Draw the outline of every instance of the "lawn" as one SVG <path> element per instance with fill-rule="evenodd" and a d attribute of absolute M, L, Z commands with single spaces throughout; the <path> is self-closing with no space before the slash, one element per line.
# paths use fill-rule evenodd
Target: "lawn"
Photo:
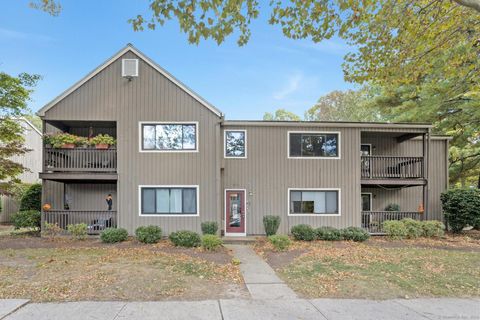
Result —
<path fill-rule="evenodd" d="M 195 300 L 242 297 L 247 295 L 238 267 L 231 263 L 231 257 L 226 249 L 215 253 L 207 253 L 199 249 L 184 249 L 172 247 L 166 240 L 154 245 L 145 245 L 132 241 L 116 245 L 104 245 L 98 240 L 75 241 L 64 239 L 53 241 L 45 239 L 21 238 L 16 239 L 24 249 L 8 248 L 13 242 L 3 237 L 0 241 L 0 293 L 0 299 L 9 298 L 27 298 L 36 301 L 114 300 L 153 300 L 184 299 Z"/>
<path fill-rule="evenodd" d="M 293 289 L 302 296 L 310 298 L 330 297 L 337 298 L 361 298 L 384 299 L 402 297 L 461 297 L 480 296 L 480 244 L 478 240 L 454 241 L 450 239 L 405 241 L 389 241 L 382 238 L 375 238 L 364 243 L 342 242 L 327 242 L 297 243 L 285 253 L 272 252 L 268 244 L 259 244 L 256 248 L 276 270 L 280 277 Z"/>

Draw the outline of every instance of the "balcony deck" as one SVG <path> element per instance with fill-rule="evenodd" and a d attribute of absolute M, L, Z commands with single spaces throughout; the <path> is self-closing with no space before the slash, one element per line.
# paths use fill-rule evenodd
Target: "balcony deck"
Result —
<path fill-rule="evenodd" d="M 371 234 L 376 235 L 380 235 L 384 234 L 383 225 L 384 222 L 390 220 L 400 220 L 406 218 L 411 218 L 415 220 L 421 220 L 422 214 L 418 212 L 396 211 L 361 211 L 361 217 L 362 227 L 366 230 Z"/>
<path fill-rule="evenodd" d="M 76 224 L 83 223 L 87 224 L 88 234 L 100 234 L 104 229 L 117 226 L 117 211 L 102 211 L 80 210 L 49 210 L 42 212 L 42 229 L 45 230 L 44 223 L 55 224 L 66 232 L 68 224 Z"/>
<path fill-rule="evenodd" d="M 361 183 L 365 185 L 377 185 L 381 184 L 385 185 L 404 185 L 408 184 L 413 185 L 426 185 L 424 165 L 424 157 L 396 156 L 385 156 L 377 155 L 375 156 L 361 156 Z"/>

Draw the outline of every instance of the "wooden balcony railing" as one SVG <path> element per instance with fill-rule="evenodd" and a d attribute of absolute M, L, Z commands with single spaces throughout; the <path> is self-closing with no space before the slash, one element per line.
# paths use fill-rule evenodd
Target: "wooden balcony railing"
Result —
<path fill-rule="evenodd" d="M 406 218 L 411 218 L 416 220 L 420 220 L 421 216 L 419 212 L 391 211 L 362 211 L 361 215 L 362 227 L 372 234 L 384 234 L 383 227 L 383 222 L 390 220 L 400 220 Z"/>
<path fill-rule="evenodd" d="M 87 224 L 89 234 L 99 234 L 103 230 L 110 227 L 117 227 L 117 211 L 101 211 L 79 210 L 49 210 L 42 212 L 42 228 L 44 228 L 44 223 L 57 224 L 62 229 L 67 230 L 67 226 L 70 224 L 76 224 L 83 223 Z"/>
<path fill-rule="evenodd" d="M 361 177 L 364 179 L 390 179 L 392 178 L 407 179 L 424 178 L 424 164 L 423 157 L 386 156 L 361 156 Z"/>
<path fill-rule="evenodd" d="M 82 148 L 68 149 L 44 148 L 44 171 L 79 172 L 115 172 L 117 165 L 117 156 L 116 149 L 96 149 Z"/>

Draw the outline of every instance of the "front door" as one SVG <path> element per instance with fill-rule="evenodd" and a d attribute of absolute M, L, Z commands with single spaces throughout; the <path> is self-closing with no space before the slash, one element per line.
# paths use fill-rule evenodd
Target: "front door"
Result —
<path fill-rule="evenodd" d="M 245 190 L 226 190 L 225 209 L 226 235 L 246 235 L 245 226 Z"/>

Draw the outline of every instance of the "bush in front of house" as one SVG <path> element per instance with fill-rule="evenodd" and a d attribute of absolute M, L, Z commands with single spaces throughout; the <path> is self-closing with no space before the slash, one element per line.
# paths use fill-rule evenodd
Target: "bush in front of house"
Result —
<path fill-rule="evenodd" d="M 326 226 L 323 226 L 316 229 L 315 228 L 316 239 L 320 240 L 331 241 L 336 241 L 341 240 L 343 239 L 341 231 L 335 228 Z"/>
<path fill-rule="evenodd" d="M 45 222 L 42 229 L 42 235 L 49 238 L 54 239 L 62 234 L 63 230 L 57 223 L 51 223 Z"/>
<path fill-rule="evenodd" d="M 300 225 L 296 225 L 291 228 L 291 232 L 295 240 L 310 241 L 312 241 L 316 239 L 315 231 L 310 225 L 302 224 L 298 224 Z"/>
<path fill-rule="evenodd" d="M 283 251 L 287 249 L 291 245 L 291 241 L 289 237 L 285 235 L 270 235 L 268 238 L 269 241 L 273 246 L 276 251 Z"/>
<path fill-rule="evenodd" d="M 444 235 L 445 226 L 442 222 L 434 220 L 430 220 L 426 221 L 422 221 L 422 235 L 425 237 L 440 237 Z"/>
<path fill-rule="evenodd" d="M 211 234 L 206 234 L 201 237 L 201 245 L 205 250 L 210 251 L 215 251 L 220 248 L 223 244 L 223 242 L 217 235 Z"/>
<path fill-rule="evenodd" d="M 205 235 L 209 234 L 210 235 L 216 235 L 216 234 L 218 230 L 218 223 L 214 221 L 205 221 L 207 222 L 202 222 L 201 225 L 202 234 Z"/>
<path fill-rule="evenodd" d="M 15 229 L 26 228 L 28 228 L 39 229 L 41 225 L 41 214 L 39 211 L 35 210 L 28 210 L 24 211 L 20 211 L 12 215 L 11 219 Z"/>
<path fill-rule="evenodd" d="M 30 210 L 41 211 L 41 201 L 42 185 L 38 183 L 29 186 L 23 193 L 20 199 L 20 204 L 19 211 L 28 211 Z"/>
<path fill-rule="evenodd" d="M 385 221 L 383 224 L 383 229 L 387 236 L 391 239 L 402 239 L 406 237 L 407 235 L 407 229 L 405 225 L 402 221 L 396 220 L 388 220 L 390 221 Z"/>
<path fill-rule="evenodd" d="M 263 223 L 265 231 L 267 236 L 275 235 L 280 225 L 281 220 L 280 216 L 272 215 L 267 215 L 263 217 Z"/>
<path fill-rule="evenodd" d="M 349 228 L 342 229 L 341 232 L 342 236 L 344 240 L 349 240 L 357 242 L 362 242 L 367 240 L 370 238 L 370 234 L 365 230 L 361 228 L 357 227 L 347 227 Z"/>
<path fill-rule="evenodd" d="M 450 230 L 455 233 L 460 233 L 466 226 L 476 226 L 480 224 L 480 189 L 451 189 L 446 192 L 441 194 L 442 207 L 445 214 L 445 219 Z"/>
<path fill-rule="evenodd" d="M 407 232 L 406 237 L 410 239 L 414 239 L 419 237 L 423 235 L 423 233 L 422 222 L 411 218 L 405 218 L 401 220 L 402 222 L 405 226 Z"/>
<path fill-rule="evenodd" d="M 103 230 L 100 236 L 101 241 L 105 243 L 114 243 L 121 242 L 127 240 L 128 236 L 128 233 L 126 229 L 122 228 L 108 228 L 104 230 Z"/>
<path fill-rule="evenodd" d="M 187 230 L 180 230 L 182 231 L 172 232 L 169 236 L 170 241 L 176 246 L 189 247 L 197 247 L 201 245 L 201 239 L 199 234 L 195 232 Z"/>
<path fill-rule="evenodd" d="M 138 227 L 135 231 L 135 234 L 139 242 L 150 244 L 153 243 L 157 243 L 162 237 L 162 231 L 160 227 L 154 225 L 151 225 L 147 226 L 142 226 Z"/>
<path fill-rule="evenodd" d="M 72 235 L 74 239 L 78 240 L 82 240 L 86 239 L 87 235 L 87 231 L 88 227 L 87 224 L 83 223 L 78 223 L 80 224 L 69 224 L 67 227 L 68 232 Z"/>

